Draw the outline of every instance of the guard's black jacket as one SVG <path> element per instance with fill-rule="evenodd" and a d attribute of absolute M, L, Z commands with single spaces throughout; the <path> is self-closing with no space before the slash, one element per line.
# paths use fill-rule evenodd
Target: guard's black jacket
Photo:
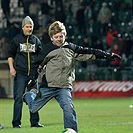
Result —
<path fill-rule="evenodd" d="M 40 40 L 34 35 L 26 36 L 22 33 L 18 34 L 11 42 L 9 48 L 8 54 L 8 58 L 11 57 L 14 59 L 14 66 L 16 70 L 17 73 L 27 75 L 31 75 L 32 70 L 33 66 L 33 61 L 34 63 L 35 58 L 40 52 L 42 48 Z"/>

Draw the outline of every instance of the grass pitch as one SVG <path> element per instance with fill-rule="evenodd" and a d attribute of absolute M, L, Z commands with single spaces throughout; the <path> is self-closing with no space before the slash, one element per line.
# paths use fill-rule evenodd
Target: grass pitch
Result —
<path fill-rule="evenodd" d="M 100 99 L 74 99 L 73 102 L 74 100 L 75 109 L 77 113 L 78 125 L 79 133 L 132 133 L 133 131 L 133 108 L 129 107 L 129 105 L 133 105 L 133 98 L 129 97 L 131 98 L 112 98 Z M 45 125 L 45 127 L 43 128 L 32 128 L 30 127 L 29 116 L 29 112 L 28 108 L 25 104 L 23 105 L 22 124 L 22 128 L 20 129 L 14 129 L 11 124 L 13 111 L 13 99 L 0 99 L 0 123 L 4 124 L 4 129 L 0 129 L 0 133 L 60 133 L 63 128 L 63 114 L 61 109 L 58 104 L 55 100 L 52 100 L 39 111 L 40 117 L 40 123 Z"/>

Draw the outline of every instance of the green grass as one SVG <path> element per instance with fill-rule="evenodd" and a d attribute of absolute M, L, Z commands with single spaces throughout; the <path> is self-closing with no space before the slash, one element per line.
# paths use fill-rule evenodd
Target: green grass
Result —
<path fill-rule="evenodd" d="M 133 108 L 129 108 L 129 105 L 133 104 L 133 98 L 108 98 L 104 99 L 74 99 L 74 101 L 75 109 L 77 113 L 78 123 L 79 133 L 132 133 L 133 131 Z M 14 129 L 11 124 L 13 111 L 13 99 L 0 99 L 0 123 L 4 124 L 4 129 L 0 130 L 0 133 L 60 133 L 63 128 L 63 116 L 62 111 L 58 104 L 55 100 L 51 100 L 50 102 L 39 111 L 40 117 L 40 123 L 45 125 L 45 127 L 43 128 L 30 128 L 29 116 L 29 112 L 28 107 L 24 104 L 23 108 L 22 127 L 21 129 Z"/>

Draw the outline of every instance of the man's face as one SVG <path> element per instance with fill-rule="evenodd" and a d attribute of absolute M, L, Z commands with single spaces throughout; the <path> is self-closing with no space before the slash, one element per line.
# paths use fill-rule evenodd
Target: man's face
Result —
<path fill-rule="evenodd" d="M 22 28 L 24 35 L 28 36 L 32 34 L 33 30 L 33 26 L 30 24 L 26 24 L 26 26 L 25 24 L 23 28 Z"/>
<path fill-rule="evenodd" d="M 65 39 L 65 36 L 63 32 L 60 32 L 52 36 L 51 40 L 55 45 L 60 46 L 64 43 Z"/>

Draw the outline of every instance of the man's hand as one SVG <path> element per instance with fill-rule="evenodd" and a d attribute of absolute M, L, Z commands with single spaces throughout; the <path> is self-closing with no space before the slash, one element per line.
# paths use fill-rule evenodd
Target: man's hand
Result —
<path fill-rule="evenodd" d="M 113 53 L 107 56 L 108 61 L 109 60 L 114 61 L 115 59 L 116 58 L 121 59 L 121 56 L 117 54 Z"/>
<path fill-rule="evenodd" d="M 32 87 L 36 84 L 38 77 L 39 73 L 35 70 L 33 71 L 32 69 L 31 74 L 29 77 L 29 79 L 28 83 L 27 88 L 31 88 Z"/>
<path fill-rule="evenodd" d="M 100 49 L 93 49 L 92 51 L 94 52 L 92 53 L 96 55 L 96 58 L 102 59 L 113 60 L 116 58 L 122 59 L 121 58 L 121 56 L 117 54 L 113 53 L 111 53 L 104 51 Z"/>
<path fill-rule="evenodd" d="M 10 73 L 14 78 L 16 75 L 16 71 L 13 66 L 12 69 L 10 66 Z"/>
<path fill-rule="evenodd" d="M 36 84 L 37 80 L 36 78 L 31 76 L 29 79 L 28 83 L 27 88 L 31 88 Z"/>
<path fill-rule="evenodd" d="M 113 58 L 117 58 L 121 59 L 121 56 L 117 54 L 114 53 L 113 52 L 111 57 Z"/>

